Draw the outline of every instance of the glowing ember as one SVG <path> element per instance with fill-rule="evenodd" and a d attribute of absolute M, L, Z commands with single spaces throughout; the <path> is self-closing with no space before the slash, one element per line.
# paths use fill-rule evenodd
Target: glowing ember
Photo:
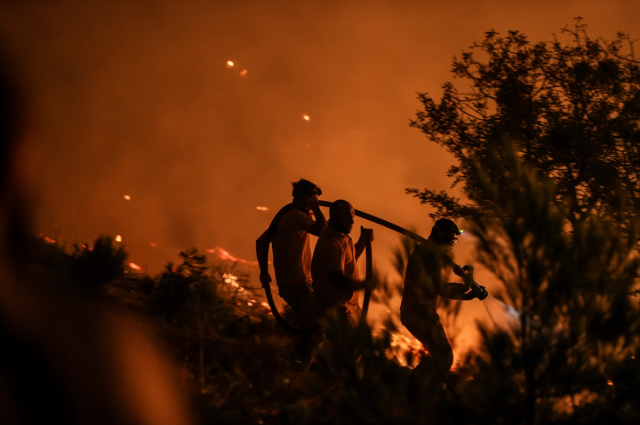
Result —
<path fill-rule="evenodd" d="M 237 281 L 238 278 L 235 276 L 231 274 L 225 273 L 223 276 L 224 282 L 231 285 L 235 287 L 239 287 L 239 283 Z"/>
<path fill-rule="evenodd" d="M 134 270 L 138 271 L 142 270 L 142 268 L 134 263 L 129 263 L 129 267 Z"/>
<path fill-rule="evenodd" d="M 128 195 L 124 195 L 124 199 L 127 200 L 131 200 L 131 197 Z"/>
<path fill-rule="evenodd" d="M 226 66 L 229 68 L 234 67 L 235 63 L 234 65 L 234 62 L 233 62 L 229 60 L 229 61 L 226 62 Z"/>
<path fill-rule="evenodd" d="M 249 306 L 253 306 L 253 303 L 249 302 L 247 302 L 248 307 Z"/>
<path fill-rule="evenodd" d="M 268 303 L 266 302 L 262 302 L 261 305 L 262 306 L 267 309 L 271 310 L 271 309 Z"/>
<path fill-rule="evenodd" d="M 122 241 L 122 237 L 120 235 L 116 235 L 115 240 L 116 242 L 120 242 Z"/>
<path fill-rule="evenodd" d="M 269 208 L 264 206 L 257 206 L 256 209 L 260 211 L 268 211 Z"/>
<path fill-rule="evenodd" d="M 614 385 L 612 381 L 610 379 L 607 383 L 607 385 L 612 386 Z"/>
<path fill-rule="evenodd" d="M 309 121 L 310 120 L 310 116 L 306 114 L 305 115 L 304 113 L 303 118 L 305 121 Z"/>
<path fill-rule="evenodd" d="M 149 244 L 151 245 L 150 246 L 155 248 L 156 246 L 157 248 L 157 244 L 153 242 Z"/>
<path fill-rule="evenodd" d="M 240 74 L 243 77 L 245 77 L 247 73 L 247 70 L 245 69 L 241 71 Z"/>
<path fill-rule="evenodd" d="M 47 243 L 53 244 L 57 242 L 56 241 L 48 237 L 44 237 L 44 241 Z"/>

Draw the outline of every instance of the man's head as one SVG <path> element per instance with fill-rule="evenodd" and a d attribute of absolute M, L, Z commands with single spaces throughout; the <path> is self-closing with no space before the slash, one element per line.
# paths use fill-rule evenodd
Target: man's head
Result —
<path fill-rule="evenodd" d="M 443 218 L 436 221 L 432 229 L 429 239 L 433 240 L 439 245 L 446 247 L 452 248 L 456 244 L 458 237 L 462 232 L 458 228 L 456 224 L 451 220 Z"/>
<path fill-rule="evenodd" d="M 298 201 L 303 200 L 304 196 L 312 197 L 316 197 L 322 195 L 322 190 L 318 186 L 311 182 L 305 179 L 299 179 L 301 180 L 292 183 L 293 188 L 292 192 L 293 200 Z"/>
<path fill-rule="evenodd" d="M 329 223 L 335 230 L 341 233 L 347 234 L 351 233 L 353 227 L 355 212 L 351 204 L 344 200 L 336 200 L 331 206 L 329 212 L 330 216 Z"/>

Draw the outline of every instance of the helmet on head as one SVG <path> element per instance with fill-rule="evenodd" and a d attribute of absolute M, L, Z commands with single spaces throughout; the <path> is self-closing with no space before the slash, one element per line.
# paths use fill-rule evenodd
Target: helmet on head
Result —
<path fill-rule="evenodd" d="M 432 229 L 431 236 L 435 238 L 439 243 L 447 243 L 452 246 L 454 246 L 458 240 L 457 237 L 462 233 L 457 226 L 451 219 L 442 218 L 436 221 Z"/>

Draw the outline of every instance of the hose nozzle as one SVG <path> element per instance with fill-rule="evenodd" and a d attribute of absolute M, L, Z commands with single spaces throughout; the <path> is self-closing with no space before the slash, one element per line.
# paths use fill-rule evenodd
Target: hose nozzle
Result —
<path fill-rule="evenodd" d="M 477 297 L 481 301 L 487 298 L 489 294 L 485 287 L 480 285 L 475 282 L 473 282 L 471 286 L 473 291 L 476 291 Z"/>
<path fill-rule="evenodd" d="M 465 284 L 469 288 L 476 293 L 477 298 L 480 300 L 484 300 L 488 297 L 488 293 L 484 286 L 479 285 L 474 281 L 473 274 L 474 268 L 470 265 L 466 265 L 460 269 L 462 269 L 463 273 L 462 277 Z"/>

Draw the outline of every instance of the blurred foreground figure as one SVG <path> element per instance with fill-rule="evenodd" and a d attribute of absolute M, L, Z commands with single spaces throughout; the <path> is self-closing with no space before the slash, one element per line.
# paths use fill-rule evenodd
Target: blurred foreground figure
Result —
<path fill-rule="evenodd" d="M 471 300 L 478 297 L 478 292 L 475 288 L 467 292 L 468 287 L 463 284 L 445 282 L 452 268 L 454 273 L 460 276 L 465 272 L 452 261 L 451 252 L 461 233 L 454 221 L 446 219 L 438 219 L 433 227 L 427 242 L 417 247 L 409 258 L 406 271 L 404 289 L 401 305 L 401 322 L 424 346 L 429 354 L 414 370 L 413 376 L 420 380 L 427 379 L 439 369 L 443 374 L 448 372 L 453 363 L 453 353 L 436 310 L 436 306 L 440 297 L 456 300 Z"/>
<path fill-rule="evenodd" d="M 104 312 L 96 305 L 44 282 L 29 282 L 23 275 L 25 237 L 27 233 L 20 187 L 19 141 L 23 135 L 23 108 L 21 94 L 3 72 L 7 68 L 0 65 L 0 424 L 131 424 L 150 425 L 191 423 L 185 404 L 174 383 L 171 370 L 137 324 Z"/>
<path fill-rule="evenodd" d="M 326 219 L 319 207 L 318 197 L 323 193 L 318 186 L 307 180 L 302 179 L 292 184 L 293 188 L 292 194 L 293 200 L 289 209 L 281 216 L 275 228 L 270 228 L 265 231 L 256 242 L 257 256 L 260 269 L 260 280 L 263 286 L 271 284 L 271 277 L 268 271 L 268 259 L 269 243 L 273 244 L 273 263 L 280 297 L 285 300 L 292 309 L 295 315 L 295 324 L 301 328 L 310 328 L 314 323 L 311 292 L 313 287 L 311 272 L 311 252 L 309 238 L 309 234 L 318 236 L 326 225 Z M 294 361 L 307 364 L 311 360 L 312 344 L 312 337 L 308 335 L 295 336 Z"/>
<path fill-rule="evenodd" d="M 357 260 L 364 251 L 368 241 L 374 241 L 373 230 L 361 228 L 361 236 L 355 245 L 349 235 L 353 228 L 355 212 L 351 204 L 343 200 L 337 200 L 331 205 L 329 224 L 321 233 L 314 251 L 311 268 L 314 284 L 314 301 L 319 318 L 325 315 L 330 310 L 334 310 L 340 322 L 354 326 L 358 323 L 361 311 L 359 304 L 359 294 L 357 290 L 363 289 L 373 284 L 372 282 L 360 281 Z"/>

